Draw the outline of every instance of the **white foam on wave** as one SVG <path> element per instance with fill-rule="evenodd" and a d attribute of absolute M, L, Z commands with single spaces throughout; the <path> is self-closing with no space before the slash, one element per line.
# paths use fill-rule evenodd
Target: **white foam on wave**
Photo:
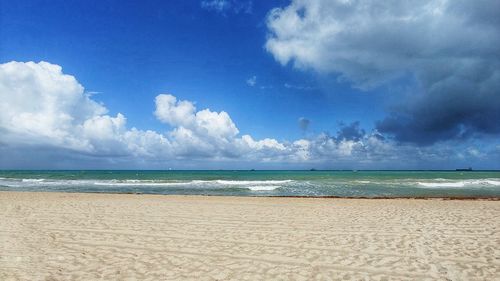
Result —
<path fill-rule="evenodd" d="M 423 182 L 417 182 L 418 185 L 426 187 L 463 187 L 466 185 L 462 182 Z"/>
<path fill-rule="evenodd" d="M 174 186 L 195 185 L 200 183 L 198 181 L 180 182 L 165 182 L 143 181 L 135 181 L 131 182 L 127 181 L 95 181 L 97 182 L 92 182 L 93 185 L 102 186 Z"/>
<path fill-rule="evenodd" d="M 358 183 L 365 184 L 371 183 L 371 181 L 367 180 L 357 180 L 354 182 Z"/>
<path fill-rule="evenodd" d="M 45 181 L 45 179 L 22 179 L 22 182 L 41 182 Z"/>
<path fill-rule="evenodd" d="M 151 180 L 125 179 L 124 180 L 112 179 L 108 180 L 80 179 L 79 180 L 73 179 L 0 179 L 2 184 L 3 185 L 13 187 L 27 187 L 50 186 L 54 187 L 61 186 L 67 186 L 82 187 L 89 186 L 112 187 L 164 187 L 166 188 L 171 187 L 202 188 L 226 188 L 231 187 L 244 189 L 248 189 L 254 191 L 269 191 L 279 188 L 283 185 L 293 182 L 293 180 L 221 180 L 189 180 L 185 181 Z"/>
<path fill-rule="evenodd" d="M 272 185 L 259 185 L 257 186 L 251 186 L 245 187 L 248 189 L 252 191 L 272 191 L 281 187 L 282 186 Z"/>
<path fill-rule="evenodd" d="M 491 185 L 498 186 L 500 186 L 500 180 L 485 180 L 485 182 Z"/>
<path fill-rule="evenodd" d="M 226 185 L 254 185 L 252 184 L 261 185 L 271 185 L 291 183 L 293 181 L 291 180 L 268 180 L 260 181 L 256 180 L 252 181 L 236 180 L 216 180 L 215 182 L 219 184 Z"/>
<path fill-rule="evenodd" d="M 168 182 L 164 181 L 140 180 L 130 180 L 120 181 L 113 180 L 109 181 L 96 181 L 91 183 L 99 186 L 154 186 L 158 187 L 181 186 L 187 186 L 203 188 L 204 187 L 213 187 L 228 186 L 226 187 L 234 186 L 243 188 L 247 188 L 253 190 L 272 190 L 281 187 L 281 185 L 293 182 L 292 180 L 277 180 L 255 181 L 222 180 L 202 180 L 180 181 L 172 181 Z"/>
<path fill-rule="evenodd" d="M 90 186 L 96 186 L 125 187 L 129 186 L 138 187 L 168 187 L 183 186 L 197 188 L 211 188 L 230 187 L 254 189 L 271 189 L 271 187 L 274 189 L 292 182 L 294 180 L 209 180 L 189 180 L 185 181 L 175 180 L 150 180 L 128 179 L 118 180 L 120 179 L 111 179 L 107 180 L 101 179 L 32 179 L 3 178 L 5 179 L 0 179 L 3 185 L 20 187 L 24 186 L 28 187 L 33 186 Z"/>
<path fill-rule="evenodd" d="M 483 179 L 469 180 L 449 181 L 445 181 L 439 178 L 437 182 L 417 182 L 417 184 L 424 187 L 435 188 L 439 188 L 454 187 L 458 188 L 471 187 L 479 187 L 496 186 L 500 186 L 500 180 L 496 179 Z"/>

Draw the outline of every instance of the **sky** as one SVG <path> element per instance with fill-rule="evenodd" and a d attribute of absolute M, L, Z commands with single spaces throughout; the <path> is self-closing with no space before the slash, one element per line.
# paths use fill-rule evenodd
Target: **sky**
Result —
<path fill-rule="evenodd" d="M 467 167 L 478 169 L 500 169 L 500 21 L 496 13 L 500 8 L 500 2 L 493 0 L 372 1 L 368 0 L 264 1 L 208 0 L 194 1 L 79 1 L 0 0 L 0 169 L 381 169 L 451 169 Z"/>

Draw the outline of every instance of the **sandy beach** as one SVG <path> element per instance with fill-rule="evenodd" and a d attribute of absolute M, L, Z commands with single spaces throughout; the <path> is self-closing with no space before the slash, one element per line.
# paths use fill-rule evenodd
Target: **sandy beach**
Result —
<path fill-rule="evenodd" d="M 0 192 L 0 280 L 500 280 L 500 201 L 393 199 L 389 200 L 347 199 L 170 196 L 144 195 L 54 193 Z"/>

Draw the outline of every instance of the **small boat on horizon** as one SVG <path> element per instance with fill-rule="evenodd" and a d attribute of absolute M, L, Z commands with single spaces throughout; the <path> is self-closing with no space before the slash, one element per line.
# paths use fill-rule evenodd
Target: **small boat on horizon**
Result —
<path fill-rule="evenodd" d="M 472 168 L 470 167 L 466 168 L 459 168 L 455 170 L 457 171 L 472 171 Z"/>

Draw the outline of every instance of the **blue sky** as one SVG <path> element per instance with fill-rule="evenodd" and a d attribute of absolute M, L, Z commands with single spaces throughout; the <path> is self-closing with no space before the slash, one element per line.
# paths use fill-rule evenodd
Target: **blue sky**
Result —
<path fill-rule="evenodd" d="M 123 132 L 135 128 L 143 132 L 150 130 L 166 137 L 176 150 L 186 150 L 185 154 L 168 153 L 159 157 L 153 148 L 143 148 L 156 156 L 150 159 L 136 151 L 113 152 L 102 143 L 89 138 L 85 149 L 67 144 L 70 138 L 83 139 L 72 129 L 57 137 L 51 136 L 53 154 L 44 155 L 38 166 L 46 166 L 56 156 L 71 160 L 71 167 L 92 167 L 105 158 L 104 167 L 126 167 L 160 168 L 157 163 L 166 162 L 175 167 L 207 168 L 232 166 L 236 161 L 243 168 L 249 165 L 267 167 L 301 167 L 347 168 L 359 166 L 367 168 L 451 168 L 472 163 L 483 168 L 499 168 L 500 143 L 498 139 L 500 111 L 498 85 L 499 48 L 494 46 L 499 40 L 499 24 L 488 11 L 466 3 L 451 4 L 446 1 L 424 1 L 416 7 L 401 4 L 373 5 L 368 10 L 334 1 L 170 1 L 24 1 L 0 1 L 0 63 L 42 61 L 62 67 L 60 75 L 71 75 L 85 90 L 80 96 L 91 94 L 90 99 L 105 106 L 107 112 L 93 112 L 88 116 L 126 116 Z M 226 112 L 238 130 L 238 134 L 217 136 L 224 140 L 205 138 L 199 127 L 159 116 L 156 97 L 161 94 L 169 94 L 196 106 L 196 112 L 208 108 L 212 112 Z M 0 142 L 7 151 L 35 150 L 46 142 L 24 141 L 35 131 L 27 125 L 27 136 L 5 125 L 27 111 L 21 110 L 5 117 L 0 127 L 6 132 Z M 211 147 L 213 153 L 198 155 L 189 147 L 177 148 L 174 143 L 183 142 L 168 134 L 181 127 L 196 133 L 197 140 Z M 393 161 L 382 164 L 366 146 L 376 134 L 392 149 L 383 156 L 401 160 L 423 156 L 406 166 Z M 250 135 L 254 141 L 272 139 L 282 145 L 249 145 L 253 149 L 234 150 L 233 145 L 244 135 Z M 19 161 L 0 161 L 1 166 L 7 168 L 31 167 L 25 157 L 15 156 Z M 121 135 L 115 135 L 113 140 L 129 148 L 133 145 Z M 417 24 L 434 21 L 444 29 Z M 480 4 L 494 9 L 498 5 L 492 0 Z M 292 144 L 299 140 L 308 140 L 307 148 Z M 362 135 L 355 137 L 340 134 L 350 130 Z M 300 117 L 309 120 L 308 126 L 300 128 Z M 45 67 L 32 66 L 29 71 L 46 71 Z M 64 103 L 64 96 L 58 96 L 54 103 Z M 175 102 L 166 114 L 172 114 L 177 107 Z M 307 150 L 307 156 L 298 157 L 299 150 Z M 50 130 L 68 126 L 50 124 Z M 461 45 L 464 39 L 479 43 Z M 74 111 L 63 111 L 77 120 Z M 391 21 L 402 22 L 401 26 L 385 23 Z M 201 130 L 210 135 L 211 126 Z M 333 147 L 320 147 L 329 141 Z M 407 23 L 410 16 L 415 19 L 415 23 Z M 11 106 L 7 97 L 3 105 Z M 279 149 L 276 153 L 264 149 Z M 440 154 L 450 150 L 445 158 Z M 21 97 L 25 92 L 15 90 Z M 70 123 L 77 128 L 82 124 Z"/>
<path fill-rule="evenodd" d="M 74 75 L 87 90 L 99 92 L 95 99 L 103 102 L 113 111 L 126 113 L 131 125 L 146 128 L 160 129 L 160 125 L 151 113 L 154 108 L 153 99 L 159 93 L 171 93 L 184 99 L 196 101 L 199 106 L 228 111 L 241 130 L 261 137 L 296 138 L 301 134 L 296 120 L 303 116 L 314 120 L 313 126 L 319 131 L 328 130 L 335 133 L 338 122 L 362 119 L 366 126 L 371 126 L 373 118 L 381 116 L 382 107 L 377 112 L 366 112 L 378 98 L 373 94 L 352 90 L 348 84 L 343 85 L 334 83 L 322 85 L 321 78 L 309 73 L 299 73 L 292 68 L 279 66 L 264 48 L 267 31 L 265 25 L 266 14 L 274 7 L 286 5 L 286 1 L 266 1 L 252 4 L 252 13 L 228 11 L 224 14 L 202 8 L 199 1 L 181 1 L 177 3 L 154 1 L 124 3 L 120 1 L 99 1 L 79 2 L 55 1 L 49 5 L 44 1 L 10 1 L 3 5 L 2 61 L 46 61 L 63 66 L 65 72 Z M 253 76 L 257 78 L 257 87 L 249 87 L 245 81 Z M 306 90 L 286 88 L 284 84 L 311 88 Z"/>

